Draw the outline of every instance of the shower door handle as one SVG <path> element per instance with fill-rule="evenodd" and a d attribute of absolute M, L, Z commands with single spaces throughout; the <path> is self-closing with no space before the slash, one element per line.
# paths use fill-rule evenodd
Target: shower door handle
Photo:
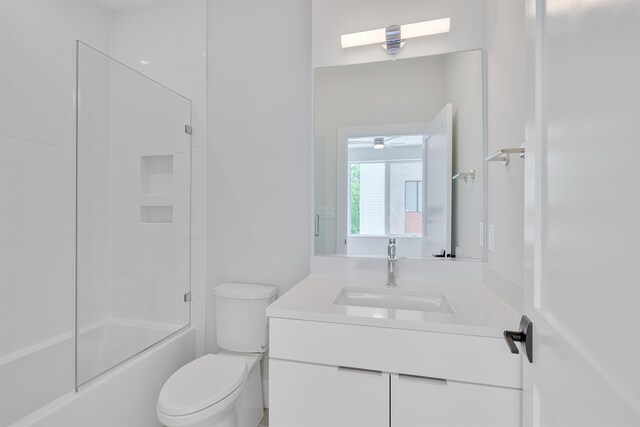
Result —
<path fill-rule="evenodd" d="M 315 237 L 319 237 L 320 233 L 320 216 L 321 215 L 317 214 L 315 216 Z"/>

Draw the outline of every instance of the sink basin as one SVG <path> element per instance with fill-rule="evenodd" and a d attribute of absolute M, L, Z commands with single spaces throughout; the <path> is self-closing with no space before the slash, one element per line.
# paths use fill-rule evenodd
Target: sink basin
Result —
<path fill-rule="evenodd" d="M 425 312 L 454 314 L 454 311 L 443 293 L 433 291 L 396 288 L 373 288 L 350 286 L 345 286 L 336 299 L 333 304 L 338 305 L 381 308 L 387 309 L 406 310 Z"/>

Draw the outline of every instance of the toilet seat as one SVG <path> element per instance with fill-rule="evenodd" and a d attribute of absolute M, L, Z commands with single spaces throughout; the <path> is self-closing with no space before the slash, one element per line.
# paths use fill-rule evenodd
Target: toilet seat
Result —
<path fill-rule="evenodd" d="M 223 400 L 239 388 L 247 377 L 247 362 L 244 358 L 218 354 L 207 354 L 185 365 L 173 374 L 164 385 L 159 395 L 157 407 L 158 411 L 168 416 L 186 416 L 203 410 Z"/>

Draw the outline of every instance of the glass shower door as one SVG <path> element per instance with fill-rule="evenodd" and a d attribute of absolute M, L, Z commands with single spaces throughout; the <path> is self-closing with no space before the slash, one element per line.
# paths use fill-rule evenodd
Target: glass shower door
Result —
<path fill-rule="evenodd" d="M 77 141 L 76 332 L 76 387 L 81 385 L 182 329 L 190 323 L 190 242 L 191 146 L 190 141 L 191 101 L 89 46 L 79 42 L 77 78 Z"/>

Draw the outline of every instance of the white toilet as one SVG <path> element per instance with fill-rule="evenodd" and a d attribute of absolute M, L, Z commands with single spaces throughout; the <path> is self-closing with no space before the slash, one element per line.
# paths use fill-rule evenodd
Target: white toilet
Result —
<path fill-rule="evenodd" d="M 233 283 L 225 283 L 213 288 L 216 320 L 217 344 L 223 350 L 218 354 L 207 354 L 187 364 L 174 373 L 165 383 L 159 395 L 157 406 L 157 417 L 166 427 L 257 427 L 263 415 L 263 406 L 260 361 L 268 346 L 268 332 L 266 307 L 275 300 L 277 288 L 271 286 Z"/>

